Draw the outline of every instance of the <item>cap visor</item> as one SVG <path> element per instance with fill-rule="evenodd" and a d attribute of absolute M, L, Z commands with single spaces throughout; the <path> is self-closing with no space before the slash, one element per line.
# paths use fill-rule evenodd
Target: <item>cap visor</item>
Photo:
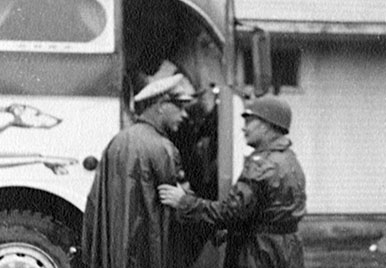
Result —
<path fill-rule="evenodd" d="M 242 117 L 253 116 L 255 115 L 251 110 L 247 109 L 241 114 Z"/>
<path fill-rule="evenodd" d="M 178 101 L 185 102 L 189 102 L 193 100 L 194 98 L 191 96 L 180 96 L 173 98 Z"/>
<path fill-rule="evenodd" d="M 202 89 L 197 91 L 193 94 L 191 95 L 195 98 L 196 98 L 200 97 L 205 94 L 206 90 L 204 89 Z"/>

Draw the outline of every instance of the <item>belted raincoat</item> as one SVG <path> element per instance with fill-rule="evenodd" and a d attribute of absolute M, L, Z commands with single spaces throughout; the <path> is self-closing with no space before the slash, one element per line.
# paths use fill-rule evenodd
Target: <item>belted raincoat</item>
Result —
<path fill-rule="evenodd" d="M 219 229 L 228 229 L 227 246 L 224 267 L 273 268 L 303 268 L 304 264 L 302 243 L 297 233 L 298 223 L 305 213 L 305 177 L 301 167 L 297 160 L 295 155 L 290 148 L 291 144 L 290 140 L 283 136 L 272 142 L 268 147 L 258 148 L 249 156 L 245 160 L 243 171 L 237 182 L 231 189 L 225 201 L 213 201 L 201 199 L 190 194 L 183 197 L 179 204 L 178 213 L 182 221 L 203 221 Z"/>
<path fill-rule="evenodd" d="M 83 260 L 91 268 L 123 268 L 127 267 L 150 268 L 183 267 L 180 250 L 183 239 L 179 237 L 178 224 L 174 219 L 173 211 L 159 202 L 157 191 L 157 185 L 165 183 L 174 185 L 184 176 L 181 169 L 179 152 L 170 140 L 162 127 L 152 118 L 142 116 L 135 124 L 117 134 L 108 145 L 104 152 L 96 174 L 95 179 L 88 197 L 84 218 L 82 244 L 82 252 Z"/>

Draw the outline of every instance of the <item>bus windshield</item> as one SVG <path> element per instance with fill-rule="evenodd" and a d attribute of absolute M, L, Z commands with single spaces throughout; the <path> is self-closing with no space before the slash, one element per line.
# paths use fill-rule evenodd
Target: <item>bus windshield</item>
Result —
<path fill-rule="evenodd" d="M 97 52 L 104 53 L 113 51 L 114 38 L 113 31 L 114 27 L 113 8 L 113 0 L 3 0 L 0 3 L 0 50 L 53 52 L 78 52 L 82 53 L 86 52 Z"/>

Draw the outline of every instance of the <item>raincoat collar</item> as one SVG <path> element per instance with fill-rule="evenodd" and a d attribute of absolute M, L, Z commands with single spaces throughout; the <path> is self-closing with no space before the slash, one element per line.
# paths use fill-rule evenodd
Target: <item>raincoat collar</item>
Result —
<path fill-rule="evenodd" d="M 257 147 L 255 150 L 256 154 L 257 153 L 265 151 L 283 151 L 289 148 L 292 144 L 291 140 L 284 136 L 282 136 L 274 140 L 270 143 L 264 146 Z"/>
<path fill-rule="evenodd" d="M 169 138 L 169 136 L 165 128 L 160 121 L 158 116 L 154 113 L 147 113 L 139 116 L 137 120 L 137 123 L 144 123 L 152 126 L 158 132 L 163 136 Z"/>

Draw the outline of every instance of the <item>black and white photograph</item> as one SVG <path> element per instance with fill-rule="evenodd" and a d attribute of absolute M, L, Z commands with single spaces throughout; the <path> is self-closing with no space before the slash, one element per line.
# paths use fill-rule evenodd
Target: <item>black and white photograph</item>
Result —
<path fill-rule="evenodd" d="M 386 88 L 386 0 L 46 0 L 0 0 L 0 268 L 386 268 Z"/>

